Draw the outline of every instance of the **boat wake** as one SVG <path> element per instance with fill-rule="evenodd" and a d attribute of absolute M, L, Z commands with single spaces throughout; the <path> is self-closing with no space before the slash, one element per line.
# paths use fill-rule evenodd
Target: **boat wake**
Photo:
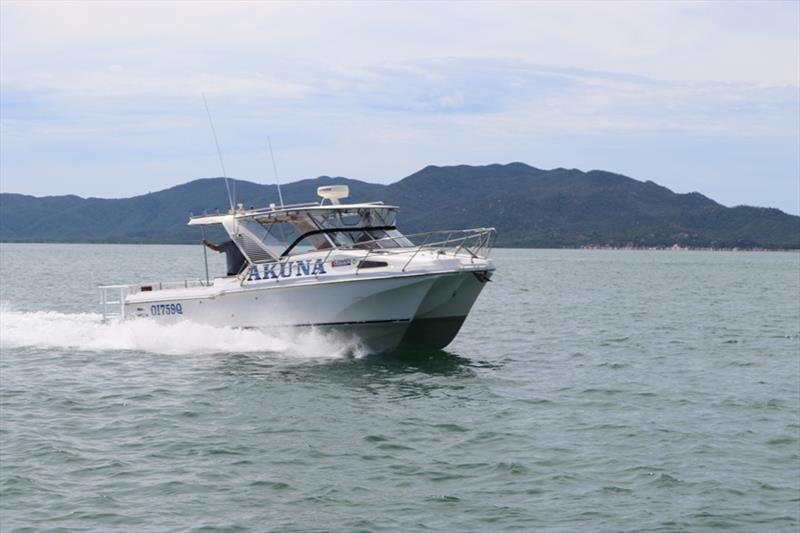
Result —
<path fill-rule="evenodd" d="M 97 352 L 116 351 L 135 351 L 171 355 L 209 354 L 222 353 L 273 354 L 295 358 L 327 358 L 360 357 L 366 354 L 357 339 L 315 330 L 246 330 L 227 327 L 214 327 L 186 321 L 170 325 L 162 325 L 149 320 L 133 320 L 105 323 L 99 313 L 64 313 L 52 311 L 40 311 L 28 312 L 16 310 L 4 302 L 0 307 L 0 348 L 4 350 L 26 348 Z"/>

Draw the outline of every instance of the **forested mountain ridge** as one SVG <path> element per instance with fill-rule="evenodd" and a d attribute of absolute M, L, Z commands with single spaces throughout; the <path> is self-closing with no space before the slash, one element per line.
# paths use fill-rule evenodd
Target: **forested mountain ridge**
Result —
<path fill-rule="evenodd" d="M 800 249 L 800 218 L 771 208 L 725 207 L 698 193 L 678 194 L 650 181 L 644 182 L 610 172 L 567 169 L 540 170 L 520 162 L 506 165 L 427 167 L 389 186 L 339 177 L 322 177 L 294 182 L 281 186 L 285 203 L 317 201 L 316 187 L 329 184 L 347 184 L 350 188 L 349 201 L 381 201 L 402 208 L 397 225 L 406 232 L 495 226 L 498 231 L 497 246 L 522 247 L 643 246 Z M 189 213 L 224 211 L 228 202 L 223 178 L 204 178 L 149 194 L 123 199 L 82 198 L 72 195 L 40 198 L 10 193 L 0 194 L 0 241 L 28 242 L 190 243 L 199 240 L 199 229 L 186 226 Z M 237 199 L 247 206 L 263 206 L 277 202 L 277 187 L 234 179 Z"/>

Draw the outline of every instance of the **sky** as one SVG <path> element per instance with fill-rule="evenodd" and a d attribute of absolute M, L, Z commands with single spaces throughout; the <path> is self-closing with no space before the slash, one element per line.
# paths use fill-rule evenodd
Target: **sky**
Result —
<path fill-rule="evenodd" d="M 265 183 L 275 180 L 267 142 L 270 138 L 281 183 L 328 174 L 382 183 L 392 183 L 428 165 L 487 164 L 521 161 L 539 168 L 602 169 L 658 183 L 680 193 L 698 191 L 723 204 L 773 207 L 800 215 L 800 1 L 720 2 L 295 2 L 21 2 L 0 0 L 0 191 L 28 194 L 126 197 L 163 189 L 198 178 L 222 175 L 202 96 L 207 98 L 229 176 Z"/>

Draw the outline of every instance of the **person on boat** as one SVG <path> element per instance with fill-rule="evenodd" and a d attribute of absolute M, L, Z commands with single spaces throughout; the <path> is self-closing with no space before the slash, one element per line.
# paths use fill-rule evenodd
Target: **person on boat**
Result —
<path fill-rule="evenodd" d="M 237 245 L 231 240 L 226 241 L 218 245 L 214 245 L 203 238 L 202 243 L 213 251 L 220 253 L 224 252 L 226 254 L 227 270 L 227 276 L 234 276 L 239 274 L 245 266 L 246 260 Z"/>

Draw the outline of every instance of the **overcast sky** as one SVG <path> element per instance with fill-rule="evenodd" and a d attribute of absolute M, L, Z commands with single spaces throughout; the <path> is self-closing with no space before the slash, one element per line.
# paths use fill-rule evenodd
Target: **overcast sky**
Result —
<path fill-rule="evenodd" d="M 657 182 L 677 192 L 698 191 L 726 205 L 759 205 L 800 214 L 800 2 L 470 2 L 414 3 L 18 2 L 2 0 L 0 10 L 0 191 L 42 195 L 74 193 L 84 196 L 123 197 L 159 190 L 197 178 L 221 175 L 201 93 L 207 93 L 229 176 L 271 184 L 274 178 L 266 140 L 271 137 L 282 182 L 331 174 L 389 184 L 428 165 L 524 162 L 540 168 L 603 169 Z"/>

